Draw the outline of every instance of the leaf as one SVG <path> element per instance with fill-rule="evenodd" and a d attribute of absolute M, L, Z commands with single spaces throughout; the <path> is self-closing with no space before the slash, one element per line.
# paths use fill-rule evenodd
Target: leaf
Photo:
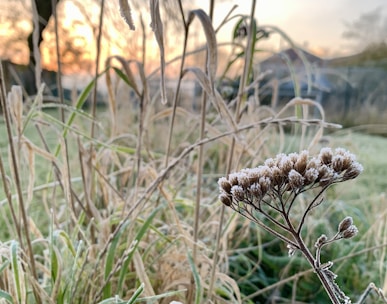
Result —
<path fill-rule="evenodd" d="M 161 103 L 166 105 L 167 101 L 166 91 L 165 78 L 165 54 L 163 34 L 163 25 L 161 20 L 159 4 L 159 0 L 150 0 L 151 21 L 151 27 L 155 35 L 156 40 L 158 44 L 160 53 L 160 64 L 161 72 L 160 79 L 161 85 L 160 83 L 161 89 Z"/>
<path fill-rule="evenodd" d="M 144 283 L 140 283 L 142 284 L 137 288 L 135 292 L 129 300 L 128 300 L 127 304 L 131 304 L 135 303 L 136 300 L 141 294 L 144 290 Z"/>
<path fill-rule="evenodd" d="M 117 74 L 119 76 L 131 87 L 132 87 L 135 92 L 137 96 L 141 96 L 140 90 L 139 89 L 135 80 L 135 78 L 130 67 L 130 63 L 133 61 L 128 61 L 124 58 L 121 56 L 112 56 L 107 59 L 105 64 L 107 68 L 110 68 L 111 60 L 115 59 L 120 62 L 120 63 L 122 67 L 125 72 L 125 74 L 120 70 L 116 68 L 113 67 L 113 69 Z M 110 82 L 110 75 L 108 72 L 106 76 L 107 80 L 106 79 L 107 83 L 109 79 Z"/>
<path fill-rule="evenodd" d="M 195 265 L 190 252 L 188 252 L 188 261 L 190 265 L 193 276 L 195 283 L 196 288 L 195 289 L 195 303 L 198 304 L 202 303 L 202 296 L 203 298 L 202 292 L 202 288 L 201 284 L 200 277 L 197 271 L 196 265 Z"/>
<path fill-rule="evenodd" d="M 111 242 L 110 246 L 108 250 L 105 266 L 104 277 L 106 279 L 108 278 L 112 270 L 113 270 L 114 260 L 116 256 L 116 251 L 120 237 L 127 226 L 130 222 L 128 220 L 126 223 L 122 225 L 119 231 L 115 236 Z M 103 293 L 105 298 L 109 297 L 111 294 L 111 284 L 109 281 L 104 288 Z"/>
<path fill-rule="evenodd" d="M 17 241 L 12 241 L 10 246 L 11 262 L 13 274 L 13 281 L 15 286 L 16 294 L 17 292 L 18 303 L 21 303 L 22 298 L 21 291 L 20 273 L 19 270 L 18 251 L 19 245 Z"/>
<path fill-rule="evenodd" d="M 184 70 L 183 75 L 191 71 L 195 76 L 200 85 L 206 92 L 211 98 L 211 100 L 219 114 L 226 118 L 226 121 L 232 129 L 236 130 L 237 128 L 236 124 L 224 101 L 220 95 L 211 85 L 210 79 L 205 74 L 201 69 L 195 67 L 191 67 Z"/>
<path fill-rule="evenodd" d="M 127 270 L 129 264 L 133 257 L 134 253 L 134 252 L 137 248 L 139 242 L 147 231 L 151 223 L 155 216 L 163 207 L 165 206 L 161 205 L 153 211 L 142 225 L 141 228 L 136 235 L 134 240 L 136 241 L 133 246 L 133 249 L 129 254 L 127 258 L 123 264 L 121 268 L 119 278 L 117 290 L 120 291 L 122 288 Z"/>
<path fill-rule="evenodd" d="M 12 303 L 14 303 L 13 300 L 12 296 L 10 294 L 3 290 L 0 290 L 0 298 L 4 299 L 10 303 L 14 304 Z"/>
<path fill-rule="evenodd" d="M 105 69 L 87 85 L 78 98 L 75 107 L 78 110 L 82 108 L 88 97 L 98 78 L 101 76 L 106 73 L 107 69 Z M 68 131 L 74 120 L 76 115 L 76 111 L 73 111 L 70 115 L 67 121 L 66 121 L 64 129 L 62 134 L 65 139 L 67 136 Z M 61 148 L 61 144 L 59 143 L 56 147 L 54 155 L 58 157 Z"/>
<path fill-rule="evenodd" d="M 201 23 L 206 37 L 207 47 L 208 52 L 207 53 L 208 58 L 207 59 L 207 66 L 209 77 L 210 83 L 213 91 L 214 89 L 214 84 L 217 68 L 217 41 L 216 36 L 211 20 L 207 14 L 201 9 L 197 9 L 190 12 L 188 19 L 188 24 L 190 24 L 195 16 L 198 17 Z"/>

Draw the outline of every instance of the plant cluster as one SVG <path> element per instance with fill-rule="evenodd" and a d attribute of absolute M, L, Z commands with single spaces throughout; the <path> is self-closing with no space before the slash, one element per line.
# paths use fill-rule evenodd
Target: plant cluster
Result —
<path fill-rule="evenodd" d="M 335 281 L 336 275 L 329 269 L 333 266 L 333 262 L 321 263 L 321 251 L 322 247 L 335 241 L 351 238 L 357 234 L 358 230 L 351 217 L 347 216 L 339 223 L 337 233 L 330 239 L 324 234 L 319 237 L 315 243 L 316 251 L 314 257 L 302 237 L 302 233 L 306 218 L 311 211 L 323 202 L 323 194 L 328 187 L 336 183 L 342 182 L 356 178 L 363 170 L 362 165 L 356 161 L 355 155 L 341 148 L 333 150 L 329 148 L 322 148 L 318 156 L 310 157 L 308 150 L 300 153 L 280 154 L 273 158 L 267 159 L 264 164 L 255 168 L 247 168 L 219 179 L 220 194 L 219 198 L 222 203 L 247 218 L 285 242 L 289 251 L 289 256 L 293 256 L 296 251 L 301 251 L 317 275 L 333 303 L 351 303 L 350 298 L 344 294 Z M 298 196 L 305 192 L 316 188 L 320 189 L 314 197 L 301 212 L 296 206 L 296 200 Z"/>

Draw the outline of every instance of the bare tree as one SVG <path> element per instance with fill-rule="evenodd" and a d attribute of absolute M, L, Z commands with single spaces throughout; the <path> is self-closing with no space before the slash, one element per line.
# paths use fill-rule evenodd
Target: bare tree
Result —
<path fill-rule="evenodd" d="M 382 15 L 382 9 L 379 7 L 371 11 L 363 14 L 357 19 L 351 22 L 346 22 L 345 25 L 346 29 L 343 33 L 343 37 L 354 42 L 355 46 L 358 50 L 362 50 L 372 45 L 376 45 L 384 43 L 387 43 L 387 16 Z"/>

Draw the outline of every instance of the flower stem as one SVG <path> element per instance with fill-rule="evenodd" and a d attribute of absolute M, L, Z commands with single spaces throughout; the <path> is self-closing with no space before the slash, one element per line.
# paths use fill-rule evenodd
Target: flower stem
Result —
<path fill-rule="evenodd" d="M 340 300 L 337 297 L 332 284 L 329 278 L 327 277 L 322 269 L 316 265 L 315 260 L 312 254 L 305 244 L 304 241 L 300 235 L 300 234 L 295 231 L 292 231 L 293 235 L 297 243 L 299 248 L 304 256 L 312 267 L 313 267 L 314 271 L 318 277 L 327 293 L 332 303 L 337 304 L 341 304 Z"/>

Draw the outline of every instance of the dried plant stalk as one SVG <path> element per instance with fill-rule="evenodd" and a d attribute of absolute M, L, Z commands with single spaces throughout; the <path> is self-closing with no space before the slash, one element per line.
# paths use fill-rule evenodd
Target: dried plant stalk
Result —
<path fill-rule="evenodd" d="M 320 236 L 315 243 L 316 253 L 314 257 L 302 238 L 301 232 L 308 214 L 323 202 L 322 195 L 328 187 L 334 184 L 356 178 L 363 170 L 362 166 L 356 160 L 356 156 L 341 148 L 337 148 L 334 152 L 329 148 L 323 148 L 317 157 L 310 157 L 307 150 L 300 153 L 280 154 L 273 158 L 267 159 L 262 166 L 254 168 L 248 168 L 219 179 L 220 194 L 219 198 L 223 204 L 244 216 L 286 243 L 291 257 L 297 251 L 301 251 L 304 256 L 313 268 L 333 303 L 351 303 L 350 298 L 346 296 L 335 282 L 336 275 L 330 269 L 333 263 L 329 262 L 322 265 L 320 256 L 322 247 L 335 241 L 351 238 L 356 235 L 358 231 L 351 217 L 346 217 L 339 225 L 337 234 L 330 239 L 325 235 Z M 296 200 L 299 195 L 313 189 L 320 189 L 301 214 L 293 211 L 296 205 Z"/>

